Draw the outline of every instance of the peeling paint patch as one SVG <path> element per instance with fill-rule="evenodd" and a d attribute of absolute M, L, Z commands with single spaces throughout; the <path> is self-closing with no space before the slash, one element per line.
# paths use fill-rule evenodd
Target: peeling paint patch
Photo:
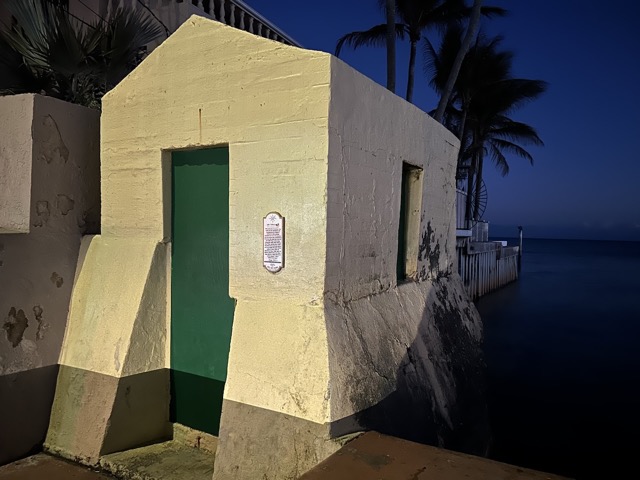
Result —
<path fill-rule="evenodd" d="M 57 288 L 59 288 L 63 285 L 64 281 L 63 277 L 60 276 L 57 272 L 53 272 L 50 278 L 51 282 L 55 284 Z"/>
<path fill-rule="evenodd" d="M 440 244 L 436 241 L 435 232 L 431 226 L 431 222 L 428 222 L 426 231 L 422 233 L 422 238 L 419 247 L 418 257 L 420 261 L 425 260 L 428 262 L 429 273 L 436 279 L 439 275 L 440 251 Z M 420 271 L 422 280 L 426 279 L 424 269 Z"/>
<path fill-rule="evenodd" d="M 64 194 L 57 194 L 56 206 L 58 210 L 63 216 L 68 214 L 74 207 L 75 203 L 73 199 L 68 196 Z"/>
<path fill-rule="evenodd" d="M 48 201 L 41 200 L 36 202 L 36 214 L 38 218 L 34 223 L 34 227 L 41 227 L 47 224 L 50 216 L 50 209 Z"/>
<path fill-rule="evenodd" d="M 49 328 L 49 324 L 45 323 L 42 317 L 43 313 L 43 309 L 39 304 L 33 307 L 34 316 L 38 324 L 36 335 L 36 340 L 42 340 L 44 337 L 44 332 Z"/>
<path fill-rule="evenodd" d="M 24 332 L 28 326 L 28 321 L 23 310 L 21 309 L 16 311 L 16 307 L 11 307 L 9 312 L 7 321 L 4 323 L 3 327 L 6 332 L 7 340 L 11 343 L 13 348 L 17 347 L 23 339 Z"/>
<path fill-rule="evenodd" d="M 46 115 L 43 120 L 44 131 L 43 140 L 43 152 L 39 158 L 48 164 L 57 162 L 66 163 L 69 157 L 69 151 L 63 140 L 56 122 L 51 115 Z"/>

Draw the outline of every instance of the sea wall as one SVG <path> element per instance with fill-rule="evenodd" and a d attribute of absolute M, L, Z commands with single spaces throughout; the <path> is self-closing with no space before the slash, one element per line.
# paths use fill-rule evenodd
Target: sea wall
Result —
<path fill-rule="evenodd" d="M 29 94 L 0 97 L 0 311 L 3 329 L 0 340 L 0 397 L 2 401 L 0 412 L 0 463 L 5 463 L 37 450 L 41 447 L 48 424 L 58 366 L 58 359 L 63 339 L 81 237 L 84 233 L 95 233 L 99 227 L 99 112 L 42 96 Z"/>

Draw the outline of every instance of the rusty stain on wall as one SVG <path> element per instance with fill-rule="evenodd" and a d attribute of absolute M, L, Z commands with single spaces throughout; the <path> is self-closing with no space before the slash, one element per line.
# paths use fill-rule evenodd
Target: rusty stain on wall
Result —
<path fill-rule="evenodd" d="M 17 347 L 23 339 L 24 332 L 28 326 L 28 321 L 23 310 L 21 309 L 16 311 L 16 307 L 11 307 L 9 312 L 7 321 L 4 323 L 3 327 L 6 332 L 7 340 L 11 343 L 13 348 Z"/>
<path fill-rule="evenodd" d="M 49 325 L 43 321 L 42 314 L 43 316 L 43 309 L 39 304 L 33 307 L 34 316 L 38 324 L 36 335 L 36 340 L 42 340 L 44 337 L 44 332 L 48 329 Z"/>
<path fill-rule="evenodd" d="M 440 244 L 436 240 L 434 230 L 431 225 L 431 222 L 427 222 L 426 231 L 423 232 L 421 241 L 419 247 L 418 258 L 420 261 L 424 260 L 428 260 L 429 273 L 435 278 L 439 277 L 441 272 L 439 271 L 440 253 Z M 421 272 L 421 277 L 424 278 L 424 268 Z"/>
<path fill-rule="evenodd" d="M 51 279 L 51 282 L 55 284 L 57 288 L 59 288 L 63 285 L 64 281 L 63 277 L 60 276 L 57 272 L 53 272 L 50 279 Z"/>
<path fill-rule="evenodd" d="M 81 233 L 85 235 L 98 234 L 100 233 L 100 205 L 94 205 L 84 211 L 81 216 L 78 216 L 77 221 L 77 226 L 81 229 Z"/>
<path fill-rule="evenodd" d="M 59 212 L 63 215 L 67 215 L 74 207 L 74 203 L 75 203 L 73 199 L 64 194 L 57 194 L 56 206 Z"/>
<path fill-rule="evenodd" d="M 44 128 L 43 137 L 43 152 L 40 158 L 48 163 L 55 162 L 59 162 L 66 163 L 69 157 L 69 151 L 62 139 L 57 124 L 51 115 L 44 116 L 43 124 Z"/>
<path fill-rule="evenodd" d="M 34 223 L 34 227 L 41 227 L 47 224 L 50 216 L 49 201 L 41 200 L 36 202 L 36 214 L 38 218 Z"/>

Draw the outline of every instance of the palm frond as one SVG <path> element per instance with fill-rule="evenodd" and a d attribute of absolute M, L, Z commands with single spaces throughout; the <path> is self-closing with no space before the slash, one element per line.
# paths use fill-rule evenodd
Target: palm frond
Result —
<path fill-rule="evenodd" d="M 497 118 L 489 130 L 491 137 L 509 140 L 509 141 L 523 143 L 527 145 L 544 146 L 543 142 L 535 129 L 531 126 L 521 122 L 515 121 L 503 116 L 497 117 Z"/>
<path fill-rule="evenodd" d="M 140 62 L 142 47 L 163 35 L 161 25 L 143 10 L 133 10 L 117 9 L 108 19 L 98 18 L 92 23 L 76 21 L 58 2 L 35 0 L 6 0 L 6 6 L 16 20 L 16 26 L 4 26 L 0 31 L 0 66 L 11 71 L 3 71 L 0 87 L 4 91 L 31 91 L 40 92 L 76 103 L 98 107 L 101 96 L 118 82 Z"/>
<path fill-rule="evenodd" d="M 531 154 L 521 146 L 509 141 L 504 140 L 497 138 L 492 138 L 489 142 L 496 148 L 503 152 L 513 154 L 525 159 L 529 161 L 533 166 L 534 160 Z"/>
<path fill-rule="evenodd" d="M 424 67 L 425 71 L 430 77 L 429 83 L 439 94 L 442 90 L 447 80 L 457 53 L 460 48 L 462 42 L 463 30 L 461 26 L 456 24 L 451 24 L 447 29 L 444 34 L 438 50 L 436 50 L 430 41 L 426 37 L 423 44 L 423 48 L 425 63 Z M 454 94 L 458 92 L 457 88 Z"/>
<path fill-rule="evenodd" d="M 481 14 L 489 19 L 497 17 L 503 17 L 508 15 L 509 11 L 503 8 L 499 7 L 487 6 L 483 6 L 481 9 Z"/>
<path fill-rule="evenodd" d="M 338 58 L 345 45 L 355 49 L 365 46 L 369 46 L 382 47 L 386 45 L 386 24 L 379 24 L 365 31 L 358 31 L 349 33 L 341 37 L 336 44 L 335 54 Z M 406 25 L 397 23 L 395 26 L 397 38 L 404 40 L 406 33 Z"/>
<path fill-rule="evenodd" d="M 485 85 L 475 99 L 476 105 L 472 108 L 481 109 L 496 114 L 507 114 L 538 98 L 541 94 L 545 92 L 548 86 L 546 81 L 508 78 Z"/>
<path fill-rule="evenodd" d="M 504 155 L 493 143 L 489 142 L 487 146 L 487 152 L 490 157 L 494 162 L 500 173 L 503 177 L 508 175 L 510 169 L 507 161 Z"/>

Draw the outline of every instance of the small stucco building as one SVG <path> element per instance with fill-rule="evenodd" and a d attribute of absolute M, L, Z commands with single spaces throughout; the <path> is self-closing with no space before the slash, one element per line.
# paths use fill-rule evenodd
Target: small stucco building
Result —
<path fill-rule="evenodd" d="M 294 479 L 335 451 L 344 437 L 369 429 L 476 453 L 486 446 L 487 421 L 483 395 L 480 320 L 455 271 L 455 168 L 458 139 L 424 113 L 328 54 L 287 46 L 193 16 L 103 99 L 101 126 L 102 234 L 84 239 L 80 253 L 46 445 L 49 450 L 94 465 L 105 454 L 167 439 L 175 422 L 218 437 L 214 479 Z M 265 221 L 282 216 L 279 267 L 267 269 Z"/>

